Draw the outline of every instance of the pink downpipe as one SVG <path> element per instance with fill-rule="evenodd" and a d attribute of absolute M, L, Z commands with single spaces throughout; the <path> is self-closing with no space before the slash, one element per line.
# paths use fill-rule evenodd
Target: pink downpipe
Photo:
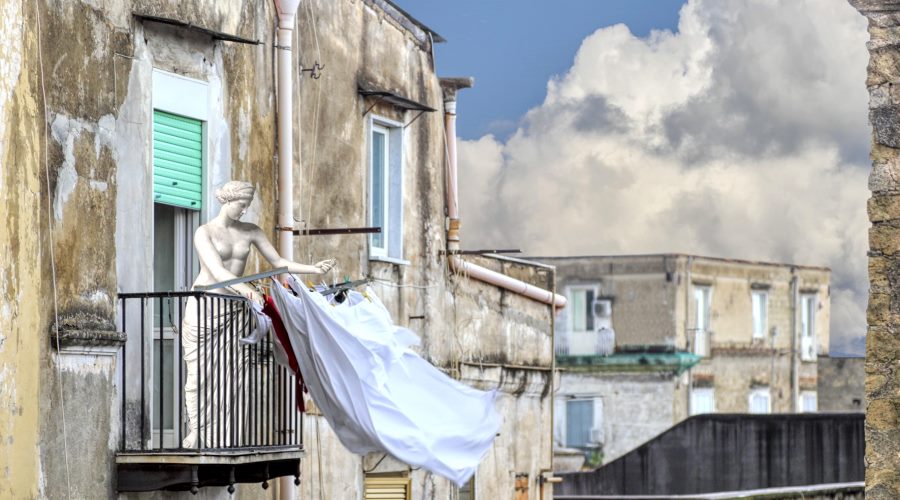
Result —
<path fill-rule="evenodd" d="M 549 305 L 553 305 L 558 309 L 565 307 L 567 299 L 563 296 L 518 280 L 501 273 L 464 261 L 455 255 L 450 255 L 449 260 L 451 269 L 464 275 L 508 290 L 518 294 Z"/>
<path fill-rule="evenodd" d="M 464 261 L 457 255 L 449 253 L 448 262 L 451 270 L 477 280 L 497 286 L 518 294 L 549 305 L 553 305 L 557 310 L 565 307 L 567 300 L 564 296 L 554 293 L 513 278 L 501 273 Z M 460 224 L 458 210 L 457 160 L 456 137 L 456 101 L 451 100 L 445 102 L 445 126 L 448 154 L 449 171 L 447 177 L 448 216 L 450 220 L 447 237 L 449 252 L 459 250 L 460 243 L 459 232 Z"/>

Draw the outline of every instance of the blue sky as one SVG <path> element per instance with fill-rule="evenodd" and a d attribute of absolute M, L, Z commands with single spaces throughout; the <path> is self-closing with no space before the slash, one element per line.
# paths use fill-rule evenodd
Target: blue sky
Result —
<path fill-rule="evenodd" d="M 653 29 L 675 30 L 683 0 L 559 0 L 552 2 L 532 0 L 395 0 L 397 5 L 447 39 L 447 43 L 437 45 L 435 55 L 440 76 L 473 76 L 476 80 L 476 87 L 461 94 L 458 133 L 463 139 L 474 139 L 490 132 L 503 139 L 513 132 L 525 112 L 543 101 L 548 80 L 553 76 L 565 73 L 572 64 L 575 53 L 585 38 L 600 28 L 624 22 L 635 36 L 644 37 Z"/>

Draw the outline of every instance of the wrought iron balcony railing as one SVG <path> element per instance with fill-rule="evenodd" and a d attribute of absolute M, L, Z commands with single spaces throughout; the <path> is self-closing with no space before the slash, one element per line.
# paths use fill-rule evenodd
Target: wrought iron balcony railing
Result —
<path fill-rule="evenodd" d="M 121 356 L 121 432 L 118 461 L 120 465 L 119 491 L 141 491 L 151 489 L 196 489 L 200 486 L 266 480 L 277 475 L 296 474 L 284 460 L 298 458 L 302 448 L 302 420 L 297 409 L 297 385 L 294 376 L 275 360 L 284 353 L 269 332 L 262 333 L 257 342 L 247 341 L 258 326 L 248 300 L 239 297 L 202 292 L 119 293 L 119 319 L 128 339 Z M 136 473 L 135 464 L 152 462 L 158 464 L 158 456 L 196 457 L 201 455 L 228 456 L 222 474 L 229 477 L 214 479 L 198 471 L 199 465 L 186 470 L 182 481 L 169 484 L 144 484 L 146 473 L 134 483 L 122 484 L 122 465 L 126 464 Z M 266 453 L 276 453 L 280 470 L 262 463 L 255 470 L 247 470 L 247 463 L 263 460 Z M 196 464 L 213 464 L 207 456 Z"/>

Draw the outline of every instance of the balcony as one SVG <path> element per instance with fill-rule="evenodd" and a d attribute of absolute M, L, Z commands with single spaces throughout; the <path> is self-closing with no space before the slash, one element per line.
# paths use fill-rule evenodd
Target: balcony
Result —
<path fill-rule="evenodd" d="M 265 488 L 271 478 L 293 475 L 299 482 L 299 462 L 303 455 L 301 414 L 297 411 L 298 386 L 291 372 L 275 361 L 285 355 L 268 332 L 260 334 L 257 342 L 249 342 L 256 325 L 248 300 L 239 297 L 200 292 L 119 293 L 119 322 L 128 339 L 121 353 L 121 433 L 116 457 L 119 491 L 190 490 L 196 494 L 201 487 L 226 486 L 233 493 L 235 483 L 260 483 Z"/>
<path fill-rule="evenodd" d="M 557 357 L 592 356 L 609 356 L 615 351 L 615 334 L 613 330 L 608 328 L 602 328 L 595 331 L 563 331 L 558 333 L 555 340 L 555 353 Z"/>

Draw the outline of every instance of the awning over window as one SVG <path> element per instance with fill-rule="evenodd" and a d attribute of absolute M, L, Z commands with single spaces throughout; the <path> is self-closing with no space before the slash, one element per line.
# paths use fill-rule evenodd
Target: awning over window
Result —
<path fill-rule="evenodd" d="M 392 105 L 400 109 L 407 110 L 425 112 L 432 112 L 437 111 L 436 109 L 402 96 L 395 92 L 385 89 L 377 87 L 371 84 L 361 82 L 358 85 L 358 91 L 360 95 L 367 97 L 372 97 Z"/>

